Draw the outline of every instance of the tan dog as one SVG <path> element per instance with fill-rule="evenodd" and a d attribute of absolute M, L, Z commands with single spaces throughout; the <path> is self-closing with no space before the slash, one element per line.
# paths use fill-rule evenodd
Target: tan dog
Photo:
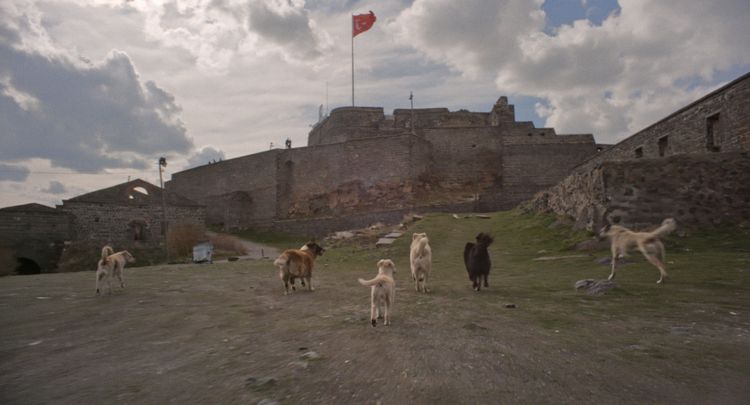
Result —
<path fill-rule="evenodd" d="M 112 248 L 106 244 L 102 249 L 101 258 L 98 262 L 96 274 L 96 294 L 100 295 L 100 282 L 105 277 L 107 278 L 107 282 L 109 294 L 112 292 L 111 283 L 111 279 L 116 276 L 120 282 L 121 288 L 124 288 L 123 273 L 126 263 L 131 263 L 135 261 L 135 258 L 127 251 L 122 251 L 114 253 Z"/>
<path fill-rule="evenodd" d="M 428 277 L 431 271 L 431 250 L 426 233 L 415 233 L 414 232 L 410 250 L 410 260 L 411 272 L 415 285 L 415 289 L 418 293 L 421 291 L 427 293 L 428 289 L 426 285 Z"/>
<path fill-rule="evenodd" d="M 307 242 L 302 249 L 290 249 L 283 252 L 273 263 L 279 268 L 279 275 L 284 285 L 285 291 L 285 295 L 289 293 L 289 288 L 291 283 L 292 290 L 296 290 L 294 283 L 296 278 L 301 278 L 303 288 L 307 280 L 308 291 L 314 291 L 311 281 L 315 258 L 323 255 L 324 249 L 314 242 Z"/>
<path fill-rule="evenodd" d="M 383 259 L 377 262 L 378 270 L 378 275 L 374 278 L 370 280 L 358 279 L 359 283 L 365 286 L 371 286 L 371 325 L 376 328 L 377 323 L 376 319 L 382 316 L 384 319 L 384 325 L 390 325 L 390 314 L 395 298 L 395 282 L 393 275 L 396 271 L 394 263 L 388 259 Z"/>
<path fill-rule="evenodd" d="M 611 273 L 608 279 L 611 280 L 615 277 L 618 258 L 624 257 L 631 251 L 637 248 L 649 262 L 659 270 L 660 274 L 657 284 L 663 283 L 668 277 L 664 263 L 665 257 L 665 248 L 660 238 L 664 237 L 676 229 L 676 224 L 675 220 L 671 218 L 666 218 L 658 228 L 650 232 L 634 232 L 622 226 L 616 225 L 606 225 L 600 233 L 600 236 L 609 236 L 611 243 L 611 250 L 612 254 L 611 265 Z"/>

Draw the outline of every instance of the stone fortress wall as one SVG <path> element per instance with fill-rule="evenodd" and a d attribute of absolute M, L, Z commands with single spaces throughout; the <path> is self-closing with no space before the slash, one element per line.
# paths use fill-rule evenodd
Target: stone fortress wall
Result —
<path fill-rule="evenodd" d="M 307 147 L 271 150 L 199 167 L 173 174 L 167 189 L 207 206 L 207 224 L 233 228 L 273 228 L 311 236 L 383 220 L 388 222 L 408 211 L 485 211 L 510 208 L 542 189 L 558 183 L 572 168 L 598 152 L 592 135 L 557 135 L 553 128 L 535 128 L 532 122 L 515 122 L 514 107 L 502 96 L 489 112 L 450 111 L 444 108 L 414 109 L 397 109 L 389 117 L 382 108 L 364 107 L 344 107 L 335 109 L 309 132 Z"/>
<path fill-rule="evenodd" d="M 574 218 L 578 227 L 596 231 L 602 224 L 605 215 L 610 222 L 617 222 L 636 228 L 652 227 L 666 217 L 674 217 L 682 227 L 709 226 L 727 224 L 750 226 L 750 104 L 750 74 L 746 74 L 600 153 L 573 169 L 572 173 L 557 185 L 537 194 L 526 206 L 530 211 L 549 212 Z"/>

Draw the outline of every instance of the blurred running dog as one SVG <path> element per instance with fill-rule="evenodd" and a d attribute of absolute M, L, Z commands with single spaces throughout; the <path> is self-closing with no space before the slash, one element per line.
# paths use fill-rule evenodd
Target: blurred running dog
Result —
<path fill-rule="evenodd" d="M 418 293 L 421 291 L 427 293 L 428 289 L 426 285 L 428 277 L 431 271 L 431 250 L 426 233 L 415 233 L 414 232 L 410 250 L 410 260 L 411 272 L 415 285 L 415 289 Z"/>
<path fill-rule="evenodd" d="M 317 257 L 323 255 L 324 249 L 315 242 L 308 242 L 300 249 L 290 249 L 283 252 L 273 263 L 279 268 L 279 275 L 284 285 L 285 291 L 285 295 L 289 293 L 289 288 L 291 283 L 292 290 L 296 290 L 294 283 L 296 278 L 301 278 L 303 288 L 307 280 L 307 286 L 309 291 L 314 291 L 311 281 L 314 262 Z"/>
<path fill-rule="evenodd" d="M 481 290 L 481 282 L 483 278 L 485 288 L 488 287 L 488 276 L 491 266 L 491 261 L 487 248 L 493 242 L 493 238 L 489 235 L 484 233 L 479 233 L 476 237 L 476 244 L 469 242 L 465 245 L 464 254 L 464 261 L 469 277 L 473 284 L 473 288 L 476 292 Z"/>
<path fill-rule="evenodd" d="M 126 263 L 131 263 L 135 261 L 135 258 L 126 250 L 114 253 L 112 247 L 105 245 L 102 249 L 100 260 L 98 262 L 96 274 L 96 294 L 100 295 L 100 283 L 103 278 L 107 277 L 107 282 L 109 294 L 112 292 L 111 283 L 111 279 L 116 276 L 120 282 L 121 288 L 124 288 L 123 273 Z"/>
<path fill-rule="evenodd" d="M 607 280 L 612 280 L 616 274 L 617 259 L 627 256 L 629 252 L 636 249 L 641 252 L 646 259 L 659 270 L 660 274 L 657 284 L 661 284 L 666 281 L 668 275 L 664 264 L 665 258 L 665 249 L 661 239 L 669 234 L 676 229 L 676 221 L 672 218 L 665 219 L 657 229 L 649 232 L 634 232 L 622 226 L 609 224 L 605 215 L 605 220 L 607 223 L 600 232 L 601 237 L 609 237 L 611 244 L 611 251 L 612 255 L 611 264 L 611 273 Z"/>
<path fill-rule="evenodd" d="M 384 317 L 384 325 L 390 326 L 390 314 L 395 298 L 395 282 L 393 275 L 396 271 L 394 263 L 388 259 L 383 259 L 377 262 L 378 270 L 378 275 L 374 278 L 370 280 L 358 279 L 359 283 L 365 286 L 371 286 L 371 323 L 374 328 L 377 324 L 377 318 Z"/>

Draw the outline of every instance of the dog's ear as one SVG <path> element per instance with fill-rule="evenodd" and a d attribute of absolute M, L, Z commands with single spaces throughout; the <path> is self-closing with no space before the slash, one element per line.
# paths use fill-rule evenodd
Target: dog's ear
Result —
<path fill-rule="evenodd" d="M 416 240 L 419 236 L 419 234 L 417 233 L 413 233 L 412 240 Z"/>
<path fill-rule="evenodd" d="M 377 262 L 377 267 L 379 268 L 383 266 L 383 264 L 384 260 L 382 259 Z"/>

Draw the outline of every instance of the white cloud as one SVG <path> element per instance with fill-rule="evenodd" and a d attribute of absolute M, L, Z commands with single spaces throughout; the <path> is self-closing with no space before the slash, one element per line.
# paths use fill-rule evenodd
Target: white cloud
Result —
<path fill-rule="evenodd" d="M 442 62 L 470 76 L 475 76 L 488 71 L 495 71 L 520 55 L 516 38 L 542 30 L 545 24 L 544 15 L 540 8 L 543 1 L 511 0 L 500 1 L 492 0 L 461 2 L 450 0 L 417 0 L 405 10 L 389 25 L 403 43 L 411 44 L 431 58 Z"/>
<path fill-rule="evenodd" d="M 718 2 L 654 2 L 643 0 L 620 0 L 621 12 L 611 15 L 598 26 L 584 19 L 558 28 L 555 35 L 546 35 L 542 29 L 541 2 L 500 1 L 472 2 L 470 6 L 446 0 L 418 0 L 403 12 L 396 23 L 414 46 L 434 60 L 444 63 L 470 75 L 492 74 L 500 92 L 538 97 L 548 100 L 549 105 L 537 110 L 546 120 L 546 125 L 554 127 L 560 132 L 594 132 L 600 141 L 613 141 L 627 136 L 714 88 L 713 75 L 734 66 L 750 64 L 750 51 L 745 42 L 750 36 L 750 26 L 746 20 L 750 13 L 750 3 L 743 0 L 730 0 Z"/>

